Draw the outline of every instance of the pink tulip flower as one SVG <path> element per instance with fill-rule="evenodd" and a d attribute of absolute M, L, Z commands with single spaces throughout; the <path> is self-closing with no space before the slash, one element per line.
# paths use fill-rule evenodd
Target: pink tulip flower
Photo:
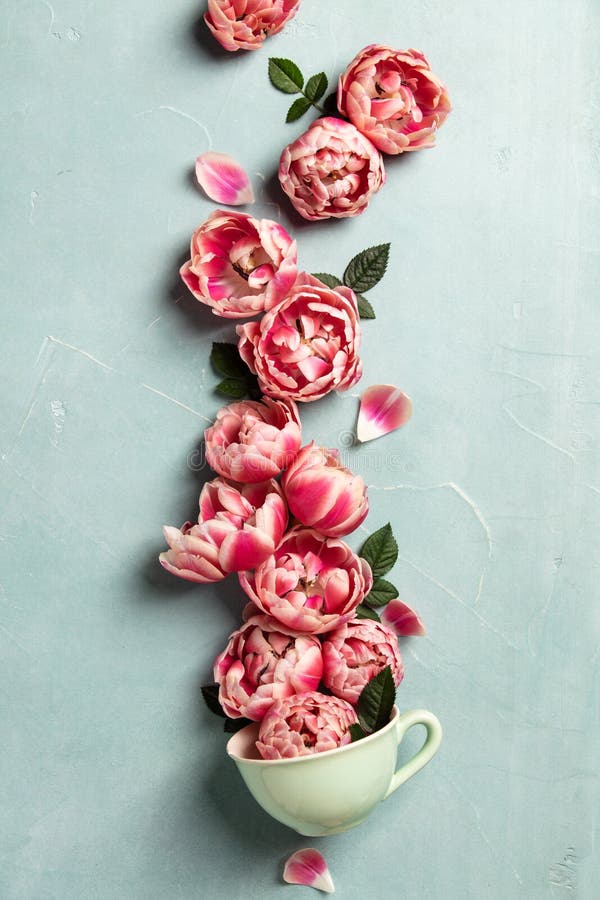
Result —
<path fill-rule="evenodd" d="M 208 10 L 204 17 L 207 25 L 213 35 L 225 50 L 232 52 L 239 50 L 254 50 L 259 48 L 266 37 L 276 34 L 282 30 L 287 22 L 295 16 L 300 6 L 300 0 L 208 0 Z"/>
<path fill-rule="evenodd" d="M 358 721 L 354 708 L 344 700 L 315 691 L 274 701 L 262 720 L 256 745 L 259 752 L 264 759 L 277 759 L 299 757 L 342 747 L 351 742 L 349 727 Z"/>
<path fill-rule="evenodd" d="M 381 151 L 390 155 L 434 146 L 436 129 L 441 126 L 452 109 L 446 87 L 433 73 L 425 56 L 418 50 L 396 50 L 384 45 L 369 45 L 356 56 L 339 79 L 337 101 L 339 110 Z"/>
<path fill-rule="evenodd" d="M 281 539 L 286 528 L 288 515 L 285 501 L 278 483 L 273 480 L 251 485 L 237 485 L 218 478 L 204 485 L 200 497 L 200 512 L 197 524 L 186 522 L 181 529 L 165 525 L 164 534 L 170 549 L 160 554 L 160 564 L 170 572 L 186 580 L 203 583 L 221 581 L 228 573 L 253 568 L 271 555 Z"/>
<path fill-rule="evenodd" d="M 288 233 L 277 223 L 268 219 L 259 220 L 240 212 L 217 210 L 194 232 L 191 240 L 190 259 L 179 269 L 182 280 L 199 301 L 211 307 L 214 314 L 228 318 L 248 318 L 271 308 L 286 296 L 294 284 L 297 274 L 297 246 Z"/>
<path fill-rule="evenodd" d="M 307 131 L 283 150 L 279 165 L 279 178 L 283 191 L 287 194 L 298 213 L 306 219 L 313 220 L 356 216 L 365 210 L 371 198 L 385 182 L 385 172 L 381 156 L 372 142 L 350 123 L 336 117 L 325 117 L 314 122 Z"/>
<path fill-rule="evenodd" d="M 252 572 L 239 573 L 241 586 L 256 606 L 279 622 L 283 630 L 293 633 L 321 634 L 332 630 L 352 618 L 355 610 L 372 588 L 372 574 L 368 563 L 359 557 L 341 540 L 324 537 L 312 529 L 296 528 L 287 534 L 273 555 Z"/>
<path fill-rule="evenodd" d="M 341 464 L 338 451 L 317 446 L 312 442 L 300 450 L 293 463 L 283 475 L 282 486 L 291 512 L 302 524 L 315 529 L 325 535 L 335 537 L 346 535 L 355 530 L 366 518 L 368 511 L 365 481 Z"/>
<path fill-rule="evenodd" d="M 388 665 L 391 669 L 396 687 L 402 680 L 404 672 L 396 634 L 390 627 L 371 619 L 353 619 L 327 635 L 323 643 L 323 653 L 324 665 L 323 682 L 335 695 L 353 704 L 357 703 L 361 693 L 366 684 Z"/>
<path fill-rule="evenodd" d="M 219 686 L 219 701 L 227 715 L 234 718 L 245 717 L 259 722 L 275 700 L 317 689 L 322 673 L 322 654 L 319 639 L 309 635 L 290 636 L 277 630 L 277 623 L 267 616 L 259 615 L 251 618 L 238 630 L 231 635 L 227 647 L 217 658 L 214 665 L 214 677 Z"/>
<path fill-rule="evenodd" d="M 301 444 L 301 428 L 297 407 L 293 401 L 278 401 L 266 397 L 261 401 L 243 401 L 230 404 L 219 411 L 214 425 L 204 431 L 207 464 L 223 477 L 244 483 L 256 483 L 275 477 L 292 462 Z"/>
<path fill-rule="evenodd" d="M 317 400 L 333 390 L 344 391 L 354 385 L 362 376 L 362 365 L 359 355 L 361 332 L 356 297 L 350 289 L 342 286 L 332 290 L 308 273 L 301 273 L 289 295 L 277 306 L 266 313 L 260 321 L 237 326 L 239 352 L 245 362 L 257 376 L 261 390 L 270 396 L 304 402 Z"/>

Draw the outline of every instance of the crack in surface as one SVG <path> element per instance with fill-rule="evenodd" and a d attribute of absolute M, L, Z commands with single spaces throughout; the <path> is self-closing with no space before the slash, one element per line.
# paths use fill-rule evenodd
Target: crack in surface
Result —
<path fill-rule="evenodd" d="M 493 557 L 493 539 L 491 529 L 483 514 L 476 503 L 467 493 L 467 492 L 453 481 L 446 482 L 425 486 L 406 483 L 399 483 L 395 485 L 381 486 L 372 484 L 368 486 L 370 490 L 381 490 L 385 491 L 406 490 L 417 492 L 426 492 L 438 489 L 450 489 L 460 497 L 469 507 L 484 531 L 488 547 L 488 557 L 491 561 Z"/>
<path fill-rule="evenodd" d="M 212 425 L 214 421 L 178 400 L 151 386 L 142 382 L 141 386 L 160 397 L 191 413 L 206 422 Z"/>
<path fill-rule="evenodd" d="M 456 593 L 420 567 L 408 558 L 399 555 L 398 559 L 404 562 L 416 571 L 427 580 L 436 586 L 457 602 L 472 615 L 477 619 L 482 626 L 497 636 L 511 649 L 518 652 L 519 648 L 508 639 L 506 635 L 494 626 L 478 612 L 466 602 Z"/>
<path fill-rule="evenodd" d="M 158 107 L 140 111 L 140 112 L 134 114 L 134 118 L 152 114 L 159 111 L 168 111 L 176 115 L 192 122 L 202 129 L 207 139 L 209 151 L 213 146 L 213 142 L 212 137 L 207 127 L 199 120 L 184 111 L 170 105 L 161 104 Z"/>

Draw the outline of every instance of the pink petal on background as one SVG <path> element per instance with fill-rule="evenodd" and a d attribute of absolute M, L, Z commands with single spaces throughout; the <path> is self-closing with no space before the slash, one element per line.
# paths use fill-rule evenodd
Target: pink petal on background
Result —
<path fill-rule="evenodd" d="M 393 599 L 385 608 L 381 616 L 382 622 L 394 629 L 399 636 L 424 636 L 426 632 L 425 626 L 418 616 L 409 606 L 399 599 Z"/>
<path fill-rule="evenodd" d="M 332 894 L 335 890 L 325 859 L 319 851 L 313 848 L 307 848 L 296 852 L 286 861 L 283 874 L 284 881 L 290 884 L 297 884 L 311 887 Z"/>
<path fill-rule="evenodd" d="M 244 169 L 229 155 L 213 152 L 207 152 L 197 158 L 195 169 L 197 181 L 209 198 L 218 203 L 233 206 L 253 203 L 255 198 L 249 178 Z"/>
<path fill-rule="evenodd" d="M 412 414 L 412 401 L 398 388 L 392 385 L 375 385 L 368 388 L 362 395 L 357 426 L 357 437 L 360 442 L 366 442 L 384 435 L 403 426 L 410 418 Z"/>

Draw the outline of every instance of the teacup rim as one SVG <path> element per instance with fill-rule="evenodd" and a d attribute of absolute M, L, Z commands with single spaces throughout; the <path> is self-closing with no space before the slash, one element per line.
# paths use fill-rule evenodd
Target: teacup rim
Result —
<path fill-rule="evenodd" d="M 277 759 L 254 759 L 238 755 L 230 750 L 230 746 L 241 734 L 257 727 L 261 723 L 255 722 L 246 726 L 230 738 L 226 746 L 226 751 L 230 758 L 248 765 L 265 766 L 276 766 L 284 764 L 288 765 L 306 763 L 345 753 L 374 741 L 389 731 L 394 725 L 400 715 L 398 706 L 394 705 L 390 718 L 387 724 L 382 728 L 359 740 L 330 750 L 294 757 L 289 757 Z"/>

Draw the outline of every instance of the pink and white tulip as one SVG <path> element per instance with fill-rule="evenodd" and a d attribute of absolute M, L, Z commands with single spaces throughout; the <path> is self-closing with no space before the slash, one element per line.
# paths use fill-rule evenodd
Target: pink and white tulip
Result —
<path fill-rule="evenodd" d="M 309 635 L 290 636 L 277 630 L 277 623 L 267 616 L 259 615 L 251 618 L 238 630 L 231 635 L 227 647 L 217 658 L 214 665 L 214 677 L 219 686 L 219 702 L 228 716 L 235 718 L 245 717 L 259 722 L 275 700 L 315 690 L 318 686 L 322 672 L 322 653 L 319 640 Z"/>
<path fill-rule="evenodd" d="M 303 525 L 313 528 L 325 535 L 333 537 L 344 536 L 355 530 L 366 518 L 368 511 L 367 490 L 363 479 L 341 464 L 338 450 L 318 447 L 312 442 L 300 450 L 293 463 L 283 475 L 282 486 L 291 512 Z"/>
<path fill-rule="evenodd" d="M 375 439 L 401 427 L 409 420 L 412 414 L 412 401 L 398 388 L 392 385 L 382 385 L 370 386 L 362 395 L 357 426 L 357 437 L 360 442 L 365 442 Z"/>
<path fill-rule="evenodd" d="M 324 892 L 331 893 L 336 891 L 326 861 L 320 852 L 313 848 L 306 848 L 292 854 L 285 863 L 283 874 L 283 880 L 287 883 L 308 886 Z"/>
<path fill-rule="evenodd" d="M 159 560 L 162 566 L 173 574 L 190 581 L 208 583 L 222 580 L 228 573 L 254 568 L 271 555 L 283 536 L 288 517 L 286 504 L 278 483 L 273 480 L 251 485 L 234 485 L 219 477 L 203 486 L 199 499 L 200 511 L 197 524 L 186 522 L 180 529 L 165 525 L 164 534 L 170 549 L 160 554 Z"/>
<path fill-rule="evenodd" d="M 415 611 L 399 599 L 393 599 L 385 608 L 381 617 L 383 622 L 391 628 L 400 636 L 424 636 L 426 632 L 425 626 Z"/>
<path fill-rule="evenodd" d="M 289 295 L 277 306 L 266 313 L 260 321 L 237 326 L 239 352 L 245 362 L 257 376 L 261 390 L 270 396 L 305 402 L 317 400 L 333 390 L 344 391 L 354 385 L 362 376 L 362 365 L 359 355 L 361 332 L 356 297 L 349 288 L 341 286 L 333 291 L 308 273 L 301 273 Z"/>
<path fill-rule="evenodd" d="M 266 37 L 277 34 L 296 14 L 300 5 L 300 0 L 208 0 L 208 10 L 204 17 L 206 23 L 212 34 L 225 50 L 232 52 L 240 50 L 254 50 L 259 48 Z"/>
<path fill-rule="evenodd" d="M 359 557 L 341 540 L 325 537 L 311 529 L 297 528 L 288 533 L 275 552 L 253 572 L 240 573 L 240 582 L 243 589 L 257 607 L 281 624 L 282 629 L 293 634 L 298 633 L 324 634 L 352 618 L 354 611 L 371 589 L 373 580 L 371 570 L 367 562 Z"/>
<path fill-rule="evenodd" d="M 275 477 L 292 462 L 301 444 L 301 428 L 297 407 L 293 401 L 279 401 L 266 397 L 260 401 L 242 401 L 230 404 L 219 411 L 214 425 L 205 431 L 206 460 L 209 466 L 222 476 L 243 483 L 255 483 Z"/>
<path fill-rule="evenodd" d="M 196 298 L 212 308 L 213 314 L 229 318 L 247 318 L 272 308 L 288 294 L 294 284 L 297 274 L 297 246 L 288 233 L 276 222 L 266 219 L 259 220 L 242 213 L 217 210 L 195 231 L 191 239 L 190 258 L 180 269 L 181 278 Z"/>
<path fill-rule="evenodd" d="M 287 194 L 298 213 L 306 219 L 313 220 L 356 216 L 365 210 L 371 198 L 385 182 L 385 172 L 382 158 L 375 146 L 350 123 L 336 117 L 325 117 L 314 122 L 305 133 L 283 150 L 279 165 L 279 178 L 283 191 Z"/>
<path fill-rule="evenodd" d="M 248 175 L 241 165 L 232 157 L 226 154 L 209 151 L 196 158 L 195 170 L 197 182 L 211 200 L 224 205 L 233 206 L 252 204 L 255 198 Z"/>
<path fill-rule="evenodd" d="M 426 57 L 418 50 L 395 50 L 387 46 L 374 44 L 366 47 L 358 54 L 339 78 L 337 101 L 339 110 L 383 153 L 396 154 L 433 146 L 435 142 L 435 132 L 443 123 L 452 109 L 446 87 L 432 71 Z"/>
<path fill-rule="evenodd" d="M 404 672 L 396 634 L 385 625 L 371 619 L 353 619 L 328 635 L 323 643 L 323 657 L 324 663 L 323 682 L 335 695 L 353 704 L 357 703 L 361 693 L 366 684 L 387 666 L 391 667 L 395 685 L 398 686 L 403 678 Z"/>
<path fill-rule="evenodd" d="M 290 697 L 275 701 L 262 719 L 256 746 L 263 759 L 276 759 L 300 757 L 343 747 L 351 742 L 350 726 L 358 721 L 354 708 L 344 700 L 315 691 Z"/>

